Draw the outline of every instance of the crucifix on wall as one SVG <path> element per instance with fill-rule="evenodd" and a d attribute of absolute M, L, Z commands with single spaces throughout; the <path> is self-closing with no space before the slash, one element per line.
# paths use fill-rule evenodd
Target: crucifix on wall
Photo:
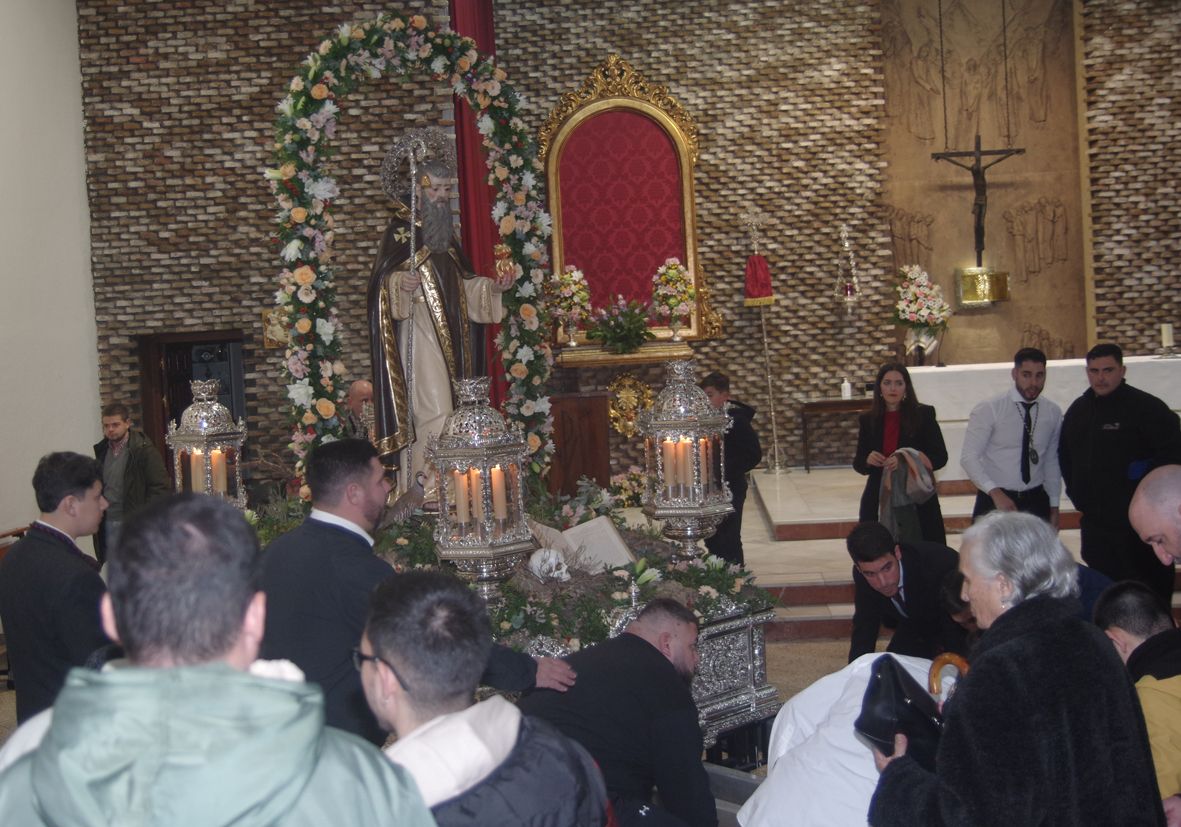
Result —
<path fill-rule="evenodd" d="M 985 246 L 985 217 L 987 206 L 987 189 L 985 171 L 1009 157 L 1025 153 L 1024 148 L 982 150 L 980 134 L 975 135 L 975 147 L 973 151 L 948 151 L 932 153 L 932 159 L 938 161 L 946 161 L 969 171 L 972 175 L 975 193 L 972 210 L 975 220 L 975 235 L 976 267 L 983 267 L 983 253 Z M 988 163 L 984 163 L 984 158 L 993 158 Z M 960 159 L 973 159 L 970 164 Z"/>

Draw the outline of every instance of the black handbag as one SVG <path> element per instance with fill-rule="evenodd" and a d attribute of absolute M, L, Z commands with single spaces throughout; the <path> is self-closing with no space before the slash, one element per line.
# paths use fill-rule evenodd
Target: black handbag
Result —
<path fill-rule="evenodd" d="M 853 724 L 856 734 L 866 743 L 889 757 L 894 751 L 894 735 L 899 732 L 907 736 L 908 742 L 906 753 L 926 769 L 933 771 L 935 767 L 935 757 L 943 725 L 936 700 L 890 655 L 886 654 L 873 661 L 871 676 L 864 695 L 860 714 Z"/>

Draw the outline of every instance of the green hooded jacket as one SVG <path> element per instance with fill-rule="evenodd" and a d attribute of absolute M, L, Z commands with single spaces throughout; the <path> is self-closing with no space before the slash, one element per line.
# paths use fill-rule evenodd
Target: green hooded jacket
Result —
<path fill-rule="evenodd" d="M 323 725 L 323 698 L 318 686 L 256 677 L 219 663 L 199 666 L 161 669 L 131 667 L 99 673 L 82 669 L 72 669 L 54 707 L 52 723 L 40 746 L 0 775 L 0 810 L 5 824 L 138 827 L 142 825 L 262 827 L 266 825 L 399 825 L 403 827 L 431 827 L 435 824 L 411 778 L 363 740 Z"/>

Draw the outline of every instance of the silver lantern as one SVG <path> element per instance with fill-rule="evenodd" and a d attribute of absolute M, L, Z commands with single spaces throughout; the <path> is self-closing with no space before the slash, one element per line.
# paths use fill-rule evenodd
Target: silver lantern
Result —
<path fill-rule="evenodd" d="M 429 439 L 426 457 L 435 467 L 438 475 L 439 513 L 434 535 L 438 559 L 454 562 L 459 571 L 477 584 L 480 594 L 492 604 L 500 599 L 499 586 L 536 546 L 525 516 L 522 472 L 526 455 L 526 443 L 519 423 L 510 428 L 503 416 L 489 405 L 489 378 L 460 379 L 454 383 L 458 406 L 447 418 L 439 434 Z"/>
<path fill-rule="evenodd" d="M 730 491 L 724 477 L 724 434 L 731 424 L 728 415 L 712 406 L 704 392 L 694 382 L 695 363 L 691 360 L 667 362 L 667 382 L 652 407 L 638 417 L 638 430 L 645 438 L 646 485 L 642 509 L 647 516 L 663 521 L 662 534 L 680 546 L 674 558 L 691 559 L 699 554 L 697 542 L 712 535 L 721 521 L 733 511 Z"/>
<path fill-rule="evenodd" d="M 217 401 L 219 380 L 191 381 L 193 401 L 182 413 L 179 424 L 170 421 L 165 440 L 172 454 L 176 492 L 189 491 L 222 497 L 243 510 L 246 506 L 246 497 L 241 477 L 241 449 L 246 437 L 245 421 L 241 419 L 235 424 L 229 410 Z"/>

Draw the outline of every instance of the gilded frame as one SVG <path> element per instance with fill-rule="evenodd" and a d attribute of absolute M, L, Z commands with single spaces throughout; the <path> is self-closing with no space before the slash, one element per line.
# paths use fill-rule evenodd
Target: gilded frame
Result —
<path fill-rule="evenodd" d="M 698 130 L 691 117 L 665 86 L 651 85 L 626 61 L 614 54 L 591 72 L 578 91 L 563 94 L 540 130 L 538 140 L 539 157 L 545 162 L 548 191 L 548 204 L 553 223 L 552 260 L 554 273 L 565 267 L 559 164 L 566 141 L 583 122 L 603 112 L 625 110 L 640 114 L 655 122 L 669 137 L 675 149 L 679 163 L 685 248 L 681 259 L 694 277 L 697 301 L 687 326 L 680 331 L 684 340 L 718 337 L 722 330 L 721 318 L 710 304 L 708 286 L 698 258 L 695 211 L 694 169 L 698 156 Z M 654 326 L 655 341 L 643 347 L 677 345 L 671 341 L 673 332 L 668 326 Z M 589 355 L 581 347 L 573 351 L 562 350 L 562 357 Z M 566 342 L 564 333 L 558 332 L 557 344 Z M 603 353 L 595 362 L 612 362 Z M 585 335 L 579 332 L 577 342 L 585 342 Z"/>

